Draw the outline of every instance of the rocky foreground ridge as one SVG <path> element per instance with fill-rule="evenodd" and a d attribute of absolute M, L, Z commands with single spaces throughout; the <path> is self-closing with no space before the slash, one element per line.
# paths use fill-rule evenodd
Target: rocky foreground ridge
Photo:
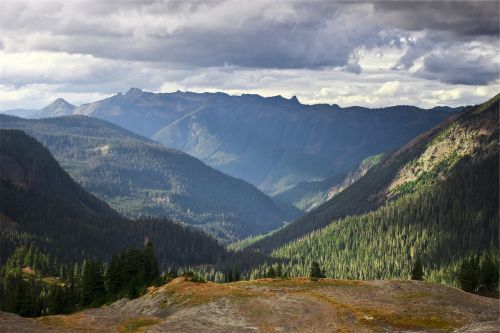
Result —
<path fill-rule="evenodd" d="M 30 319 L 7 313 L 0 313 L 0 331 L 5 332 L 375 332 L 497 332 L 500 325 L 498 300 L 469 294 L 450 286 L 411 281 L 362 281 L 323 279 L 314 282 L 304 278 L 278 280 L 264 279 L 253 281 L 242 281 L 228 284 L 196 283 L 179 278 L 161 287 L 151 287 L 146 295 L 134 300 L 123 299 L 108 306 L 82 311 L 74 314 L 52 316 Z"/>

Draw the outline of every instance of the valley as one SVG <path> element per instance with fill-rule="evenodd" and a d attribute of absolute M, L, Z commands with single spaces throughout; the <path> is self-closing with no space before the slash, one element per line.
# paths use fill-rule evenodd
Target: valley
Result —
<path fill-rule="evenodd" d="M 165 148 L 155 142 L 103 121 L 83 116 L 75 116 L 30 120 L 9 116 L 0 116 L 2 127 L 0 134 L 1 258 L 6 265 L 0 269 L 1 308 L 38 318 L 28 319 L 0 311 L 0 327 L 3 331 L 126 332 L 259 331 L 321 332 L 423 331 L 488 332 L 499 324 L 495 299 L 469 294 L 451 286 L 459 286 L 468 291 L 496 296 L 498 225 L 498 120 L 499 99 L 499 94 L 485 103 L 468 108 L 414 139 L 393 153 L 368 158 L 355 170 L 337 179 L 338 187 L 331 187 L 333 180 L 322 184 L 318 193 L 329 193 L 324 203 L 289 224 L 265 234 L 244 239 L 226 248 L 216 239 L 168 219 L 127 219 L 73 180 L 71 175 L 89 190 L 99 194 L 99 187 L 108 189 L 115 183 L 117 194 L 124 193 L 119 179 L 106 176 L 127 166 L 129 171 L 116 174 L 130 182 L 139 165 L 142 178 L 150 164 L 162 163 L 159 169 L 181 174 L 203 185 L 206 180 L 197 176 L 205 172 L 232 181 L 227 188 L 234 191 L 238 182 L 277 209 L 281 206 L 245 182 L 229 177 L 178 151 Z M 134 271 L 130 263 L 144 260 L 134 256 L 141 244 L 154 244 L 155 275 L 139 290 L 125 278 L 110 272 L 106 263 L 112 254 L 116 272 Z M 422 266 L 419 281 L 405 281 L 415 269 L 418 259 Z M 103 268 L 96 273 L 89 273 L 89 256 L 104 261 L 93 264 Z M 122 268 L 117 268 L 116 254 L 127 249 L 121 256 Z M 191 171 L 185 167 L 192 164 L 203 169 Z M 148 177 L 160 180 L 164 177 L 151 173 Z M 217 183 L 205 186 L 218 190 Z M 101 168 L 106 171 L 99 176 L 95 172 Z M 140 268 L 135 274 L 142 281 Z M 140 164 L 145 157 L 150 162 Z"/>
<path fill-rule="evenodd" d="M 196 333 L 283 332 L 304 333 L 500 333 L 500 0 L 387 1 L 153 0 L 144 1 L 18 0 L 0 2 L 0 332 L 51 333 L 161 333 L 165 332 Z"/>
<path fill-rule="evenodd" d="M 0 115 L 0 128 L 12 128 L 21 129 L 38 139 L 51 151 L 64 169 L 82 186 L 109 204 L 119 212 L 134 219 L 142 217 L 165 217 L 200 228 L 226 242 L 233 241 L 252 235 L 270 231 L 299 216 L 300 210 L 286 204 L 277 205 L 270 198 L 248 183 L 226 175 L 206 165 L 197 159 L 174 149 L 166 148 L 157 143 L 102 120 L 81 116 L 74 116 L 34 120 Z"/>
<path fill-rule="evenodd" d="M 168 147 L 175 148 L 202 160 L 209 165 L 229 175 L 245 180 L 270 195 L 276 195 L 292 188 L 299 183 L 342 175 L 357 167 L 365 158 L 395 149 L 417 135 L 437 124 L 460 109 L 445 108 L 423 109 L 405 105 L 375 109 L 356 107 L 342 108 L 337 105 L 303 105 L 295 98 L 287 99 L 280 96 L 268 97 L 247 94 L 236 96 L 219 93 L 195 93 L 189 92 L 153 93 L 132 87 L 127 93 L 117 94 L 109 98 L 75 107 L 59 100 L 36 113 L 34 117 L 50 117 L 75 114 L 90 116 L 108 121 L 131 131 L 152 139 Z"/>
<path fill-rule="evenodd" d="M 377 236 L 391 235 L 391 239 L 373 243 L 383 246 L 393 243 L 401 256 L 412 255 L 430 253 L 429 245 L 416 245 L 419 241 L 412 239 L 405 248 L 393 233 L 386 233 L 393 225 L 397 228 L 418 228 L 402 232 L 402 237 L 429 235 L 436 236 L 443 232 L 442 236 L 450 245 L 450 250 L 465 249 L 464 256 L 469 251 L 496 251 L 494 244 L 498 243 L 498 212 L 497 208 L 498 194 L 498 161 L 499 95 L 482 104 L 466 109 L 458 116 L 445 121 L 438 126 L 416 138 L 392 154 L 385 157 L 356 182 L 329 201 L 283 228 L 266 236 L 242 242 L 248 246 L 269 253 L 282 247 L 288 249 L 311 241 L 314 248 L 318 248 L 318 242 L 321 237 L 335 251 L 360 254 L 358 246 L 351 243 L 354 235 L 365 232 L 366 228 L 373 227 Z M 480 236 L 476 241 L 460 239 L 464 235 L 472 236 L 483 232 L 493 237 L 486 240 Z M 350 240 L 339 241 L 336 232 L 341 233 L 342 225 Z M 314 256 L 326 258 L 320 247 L 319 251 L 304 250 Z M 345 267 L 341 276 L 361 277 L 363 273 L 346 272 Z M 303 259 L 302 255 L 289 253 L 286 257 Z M 438 257 L 443 256 L 444 248 L 435 249 Z M 385 263 L 381 265 L 399 266 L 397 258 L 393 263 Z M 432 240 L 432 244 L 447 246 L 440 241 Z M 349 244 L 357 250 L 351 252 L 345 244 Z M 367 236 L 364 241 L 371 243 L 372 236 Z"/>

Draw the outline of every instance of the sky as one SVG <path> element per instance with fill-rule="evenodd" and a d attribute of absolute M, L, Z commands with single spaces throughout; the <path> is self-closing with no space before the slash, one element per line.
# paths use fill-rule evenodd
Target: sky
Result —
<path fill-rule="evenodd" d="M 19 108 L 41 108 L 60 96 L 76 105 L 102 99 L 134 87 L 154 92 L 190 91 L 201 92 L 223 91 L 230 94 L 255 93 L 265 96 L 281 95 L 288 98 L 295 95 L 304 104 L 321 103 L 378 107 L 401 104 L 410 104 L 428 108 L 440 105 L 458 106 L 480 103 L 500 92 L 499 65 L 500 40 L 499 33 L 500 1 L 375 1 L 369 2 L 339 1 L 136 1 L 12 1 L 0 0 L 0 110 Z"/>

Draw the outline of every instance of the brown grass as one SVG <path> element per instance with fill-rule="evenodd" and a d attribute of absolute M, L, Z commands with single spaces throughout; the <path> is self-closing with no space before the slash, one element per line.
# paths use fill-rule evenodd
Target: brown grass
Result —
<path fill-rule="evenodd" d="M 158 318 L 146 317 L 135 317 L 137 318 L 132 318 L 127 320 L 123 322 L 119 325 L 118 330 L 120 333 L 137 332 L 141 330 L 141 331 L 146 327 L 150 326 L 155 325 L 161 322 Z"/>
<path fill-rule="evenodd" d="M 239 288 L 237 284 L 223 284 L 225 285 L 210 282 L 204 283 L 197 283 L 176 279 L 164 287 L 160 292 L 167 294 L 169 297 L 162 305 L 162 307 L 177 305 L 183 305 L 187 306 L 198 305 L 210 302 L 223 297 L 240 298 L 244 298 L 257 296 L 258 294 L 252 291 Z M 152 291 L 156 293 L 160 291 Z"/>

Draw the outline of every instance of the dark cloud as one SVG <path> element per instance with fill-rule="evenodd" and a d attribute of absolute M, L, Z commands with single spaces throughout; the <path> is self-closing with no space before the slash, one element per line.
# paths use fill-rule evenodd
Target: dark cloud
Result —
<path fill-rule="evenodd" d="M 206 67 L 230 65 L 254 68 L 299 68 L 344 67 L 349 71 L 359 74 L 360 68 L 349 63 L 349 58 L 355 50 L 361 47 L 401 47 L 401 41 L 409 36 L 404 31 L 434 30 L 461 36 L 490 36 L 498 34 L 498 2 L 401 1 L 351 2 L 231 2 L 200 1 L 184 2 L 177 1 L 83 2 L 72 1 L 68 2 L 20 2 L 4 4 L 0 13 L 0 29 L 9 31 L 14 35 L 37 35 L 17 47 L 86 54 L 113 59 L 166 62 L 188 66 Z M 415 59 L 424 55 L 433 45 L 420 42 L 401 59 L 401 65 L 408 69 Z"/>
<path fill-rule="evenodd" d="M 400 58 L 398 62 L 392 69 L 410 69 L 414 64 L 416 60 L 440 48 L 446 49 L 452 46 L 455 42 L 448 41 L 441 33 L 437 32 L 427 32 L 424 36 L 415 41 L 411 38 L 406 39 L 407 50 L 404 55 Z"/>
<path fill-rule="evenodd" d="M 449 52 L 439 55 L 433 54 L 424 58 L 424 66 L 415 75 L 427 79 L 440 81 L 445 83 L 471 85 L 485 85 L 498 79 L 499 75 L 498 66 L 494 64 L 485 56 L 480 56 L 470 59 L 464 59 L 464 54 L 458 54 Z"/>
<path fill-rule="evenodd" d="M 82 58 L 89 66 L 73 66 L 72 60 L 65 66 L 73 72 L 66 73 L 56 66 L 46 65 L 44 70 L 31 69 L 27 70 L 4 69 L 1 84 L 45 83 L 83 85 L 108 84 L 114 88 L 125 82 L 135 86 L 150 87 L 161 85 L 167 71 L 176 71 L 221 72 L 226 68 L 255 71 L 267 69 L 292 70 L 311 69 L 317 72 L 321 70 L 335 68 L 348 73 L 362 74 L 358 52 L 377 48 L 383 62 L 383 55 L 386 50 L 402 49 L 406 51 L 396 64 L 391 63 L 379 67 L 389 68 L 393 64 L 399 75 L 412 76 L 407 72 L 423 62 L 423 66 L 415 75 L 427 79 L 450 83 L 483 84 L 497 80 L 496 68 L 498 59 L 495 55 L 471 58 L 466 56 L 472 43 L 496 50 L 498 45 L 499 11 L 500 2 L 474 1 L 366 1 L 362 2 L 238 1 L 68 1 L 64 2 L 32 1 L 0 1 L 0 53 L 5 54 L 27 53 L 41 51 L 74 56 L 90 55 L 92 59 Z M 456 55 L 449 56 L 454 62 L 447 63 L 443 51 L 453 49 Z M 225 84 L 221 77 L 212 79 L 221 86 Z"/>
<path fill-rule="evenodd" d="M 344 66 L 343 69 L 344 71 L 350 73 L 357 74 L 361 74 L 362 70 L 362 68 L 359 64 L 358 62 L 351 62 Z"/>
<path fill-rule="evenodd" d="M 254 2 L 124 2 L 86 2 L 50 3 L 49 8 L 23 4 L 16 5 L 17 12 L 11 9 L 0 15 L 0 27 L 15 34 L 37 34 L 36 38 L 24 42 L 19 47 L 30 47 L 35 49 L 87 54 L 105 58 L 146 61 L 158 61 L 189 66 L 208 67 L 229 65 L 256 68 L 306 68 L 339 67 L 347 65 L 352 52 L 361 46 L 375 46 L 398 40 L 397 36 L 377 35 L 381 28 L 374 20 L 369 19 L 372 9 L 370 4 L 341 4 L 318 2 L 313 5 L 300 2 L 278 2 L 274 3 Z"/>
<path fill-rule="evenodd" d="M 500 24 L 499 16 L 500 14 L 500 1 L 377 1 L 373 3 L 377 14 L 388 24 L 397 28 L 414 31 L 427 30 L 445 31 L 456 37 L 466 37 L 489 36 L 498 37 Z"/>

